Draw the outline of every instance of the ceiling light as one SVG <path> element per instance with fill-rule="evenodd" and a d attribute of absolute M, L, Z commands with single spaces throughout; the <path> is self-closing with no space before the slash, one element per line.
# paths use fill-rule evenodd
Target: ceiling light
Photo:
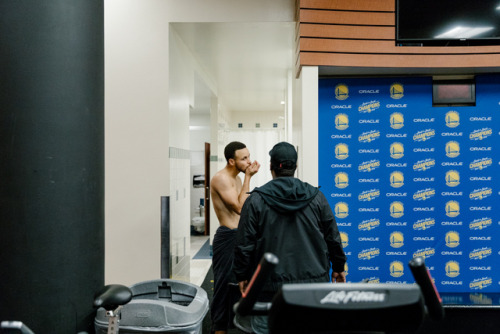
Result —
<path fill-rule="evenodd" d="M 493 27 L 475 27 L 477 28 L 469 27 L 464 27 L 458 26 L 444 33 L 434 37 L 437 38 L 451 38 L 456 39 L 461 38 L 465 39 L 474 37 L 481 34 L 485 32 L 493 29 Z"/>
<path fill-rule="evenodd" d="M 285 103 L 285 101 L 281 101 L 281 104 L 284 105 Z"/>

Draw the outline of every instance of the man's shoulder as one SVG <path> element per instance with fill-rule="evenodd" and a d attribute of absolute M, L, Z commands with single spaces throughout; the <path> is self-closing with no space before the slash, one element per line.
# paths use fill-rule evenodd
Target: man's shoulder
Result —
<path fill-rule="evenodd" d="M 229 174 L 226 169 L 222 169 L 215 173 L 211 180 L 211 183 L 216 182 L 214 183 L 221 182 L 225 182 L 230 181 L 231 176 Z"/>
<path fill-rule="evenodd" d="M 256 192 L 254 188 L 254 191 L 251 191 L 249 194 L 249 196 L 246 201 L 253 201 L 262 199 L 262 194 L 257 190 Z"/>
<path fill-rule="evenodd" d="M 219 180 L 222 176 L 223 178 L 223 170 L 220 170 L 214 174 L 211 179 L 211 183 L 212 182 Z"/>
<path fill-rule="evenodd" d="M 317 199 L 322 202 L 327 203 L 325 204 L 329 205 L 328 202 L 327 198 L 323 192 L 319 189 L 318 190 L 318 191 L 315 197 Z"/>
<path fill-rule="evenodd" d="M 212 177 L 211 182 L 211 187 L 218 188 L 235 187 L 238 182 L 238 180 L 241 184 L 241 180 L 239 176 L 239 175 L 234 176 L 225 169 L 223 169 L 219 171 Z"/>
<path fill-rule="evenodd" d="M 319 188 L 317 192 L 312 199 L 312 202 L 321 207 L 326 207 L 326 206 L 330 207 L 330 206 L 327 199 L 325 195 Z"/>

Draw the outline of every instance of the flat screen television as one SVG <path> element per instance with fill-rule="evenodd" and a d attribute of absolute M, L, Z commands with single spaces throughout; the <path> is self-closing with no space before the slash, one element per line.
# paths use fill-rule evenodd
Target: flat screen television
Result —
<path fill-rule="evenodd" d="M 439 107 L 440 106 L 446 107 L 447 106 L 474 106 L 476 102 L 475 89 L 475 84 L 474 80 L 435 80 L 433 83 L 433 106 Z"/>
<path fill-rule="evenodd" d="M 396 44 L 400 46 L 412 46 L 416 45 L 423 46 L 457 46 L 480 45 L 500 45 L 500 0 L 479 0 L 475 1 L 453 0 L 396 0 Z"/>

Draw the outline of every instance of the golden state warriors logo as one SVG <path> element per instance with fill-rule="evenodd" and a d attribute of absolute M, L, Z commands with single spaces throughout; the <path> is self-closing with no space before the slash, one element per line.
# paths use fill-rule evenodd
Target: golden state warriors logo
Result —
<path fill-rule="evenodd" d="M 368 143 L 380 138 L 380 131 L 376 130 L 372 130 L 372 131 L 362 133 L 358 138 L 358 141 L 362 143 Z"/>
<path fill-rule="evenodd" d="M 344 130 L 348 128 L 349 127 L 349 123 L 348 116 L 345 114 L 339 113 L 341 114 L 337 114 L 335 118 L 335 128 L 339 130 Z"/>
<path fill-rule="evenodd" d="M 458 202 L 456 201 L 448 201 L 445 206 L 446 217 L 447 216 L 453 218 L 458 216 L 460 213 L 460 206 Z"/>
<path fill-rule="evenodd" d="M 403 114 L 397 112 L 390 114 L 390 127 L 394 129 L 401 129 L 404 125 L 404 118 Z"/>
<path fill-rule="evenodd" d="M 393 277 L 400 277 L 404 275 L 404 266 L 402 262 L 398 261 L 394 261 L 390 263 L 390 275 Z"/>
<path fill-rule="evenodd" d="M 454 248 L 460 245 L 460 238 L 458 232 L 454 231 L 449 231 L 451 232 L 447 232 L 445 236 L 445 240 L 446 246 L 451 247 L 449 248 Z"/>
<path fill-rule="evenodd" d="M 459 185 L 460 183 L 460 175 L 458 171 L 454 170 L 450 170 L 445 174 L 446 185 L 450 187 L 455 187 Z"/>
<path fill-rule="evenodd" d="M 349 244 L 349 239 L 348 234 L 344 232 L 340 232 L 340 235 L 343 248 L 346 248 Z"/>
<path fill-rule="evenodd" d="M 482 200 L 492 195 L 493 191 L 492 188 L 486 187 L 484 187 L 480 189 L 475 189 L 469 194 L 469 198 L 472 200 Z"/>
<path fill-rule="evenodd" d="M 432 218 L 427 218 L 416 221 L 413 225 L 413 229 L 416 230 L 425 230 L 435 225 L 435 220 Z"/>
<path fill-rule="evenodd" d="M 358 226 L 358 229 L 362 231 L 369 231 L 380 226 L 380 221 L 377 219 L 372 219 L 368 220 L 365 220 L 361 222 Z"/>
<path fill-rule="evenodd" d="M 433 129 L 427 129 L 417 132 L 418 133 L 414 134 L 413 139 L 415 142 L 423 142 L 428 140 L 434 137 L 435 135 L 435 130 Z"/>
<path fill-rule="evenodd" d="M 344 160 L 349 157 L 349 150 L 347 145 L 343 143 L 340 143 L 335 146 L 335 157 L 340 160 Z"/>
<path fill-rule="evenodd" d="M 421 160 L 416 162 L 413 166 L 413 169 L 416 171 L 425 171 L 435 166 L 435 160 L 433 159 L 424 159 L 426 160 Z"/>
<path fill-rule="evenodd" d="M 349 91 L 348 86 L 342 83 L 335 86 L 335 98 L 338 100 L 346 100 L 349 96 Z"/>
<path fill-rule="evenodd" d="M 372 248 L 363 250 L 359 253 L 358 254 L 358 259 L 363 260 L 370 260 L 380 255 L 380 249 L 376 248 Z"/>
<path fill-rule="evenodd" d="M 363 172 L 370 172 L 376 169 L 376 168 L 380 167 L 380 161 L 378 160 L 369 160 L 371 161 L 363 162 L 358 166 L 358 171 Z"/>
<path fill-rule="evenodd" d="M 349 214 L 349 209 L 347 203 L 341 202 L 340 202 L 335 205 L 335 216 L 338 218 L 346 218 Z"/>
<path fill-rule="evenodd" d="M 477 159 L 471 162 L 469 166 L 470 169 L 473 170 L 482 170 L 492 165 L 492 159 L 490 158 L 480 158 L 482 159 Z"/>
<path fill-rule="evenodd" d="M 401 99 L 404 95 L 404 88 L 402 84 L 398 83 L 393 83 L 390 87 L 390 97 L 393 99 Z"/>
<path fill-rule="evenodd" d="M 436 192 L 435 193 L 435 189 L 431 188 L 426 188 L 428 189 L 418 190 L 418 191 L 414 193 L 413 198 L 414 200 L 419 201 L 424 201 L 434 196 Z"/>
<path fill-rule="evenodd" d="M 454 128 L 460 125 L 460 117 L 457 111 L 449 111 L 445 116 L 445 120 L 446 126 L 450 128 Z"/>
<path fill-rule="evenodd" d="M 426 247 L 428 248 L 418 250 L 413 254 L 413 258 L 419 257 L 423 257 L 425 259 L 435 255 L 435 249 L 430 247 Z"/>
<path fill-rule="evenodd" d="M 342 189 L 347 187 L 348 185 L 349 187 L 349 181 L 348 174 L 344 172 L 340 172 L 335 175 L 335 186 L 338 188 Z"/>
<path fill-rule="evenodd" d="M 347 272 L 349 272 L 349 268 L 347 263 L 346 261 L 344 268 L 345 275 L 346 277 L 349 273 Z"/>
<path fill-rule="evenodd" d="M 404 174 L 401 172 L 397 171 L 390 173 L 390 183 L 391 187 L 395 188 L 399 188 L 403 186 L 404 184 Z"/>
<path fill-rule="evenodd" d="M 489 247 L 483 247 L 479 249 L 475 249 L 469 253 L 469 258 L 475 260 L 480 260 L 485 258 L 489 256 L 493 253 L 491 248 Z"/>
<path fill-rule="evenodd" d="M 403 144 L 398 142 L 394 142 L 390 147 L 390 154 L 391 158 L 395 159 L 399 159 L 403 157 L 404 155 L 404 148 Z"/>
<path fill-rule="evenodd" d="M 488 227 L 492 225 L 492 219 L 487 217 L 483 217 L 485 218 L 474 219 L 476 220 L 472 221 L 469 225 L 470 230 L 481 230 Z"/>
<path fill-rule="evenodd" d="M 361 113 L 371 113 L 371 112 L 380 108 L 380 101 L 378 101 L 374 100 L 376 101 L 365 102 L 361 104 L 358 108 L 358 111 Z"/>
<path fill-rule="evenodd" d="M 404 206 L 402 202 L 397 201 L 390 203 L 390 213 L 391 217 L 395 218 L 399 218 L 403 216 L 404 214 Z"/>
<path fill-rule="evenodd" d="M 475 290 L 480 290 L 485 288 L 491 285 L 492 283 L 492 278 L 488 277 L 482 277 L 484 278 L 475 279 L 469 284 L 469 288 Z"/>
<path fill-rule="evenodd" d="M 445 268 L 446 276 L 454 278 L 460 275 L 460 267 L 458 262 L 454 261 L 449 261 L 445 264 Z"/>
<path fill-rule="evenodd" d="M 471 134 L 470 132 L 469 139 L 472 140 L 482 140 L 487 138 L 492 135 L 493 131 L 491 128 L 482 128 L 484 129 L 474 130 Z"/>
<path fill-rule="evenodd" d="M 454 141 L 448 141 L 445 146 L 446 156 L 450 158 L 454 158 L 460 155 L 460 146 L 458 142 Z"/>
<path fill-rule="evenodd" d="M 376 189 L 370 189 L 372 190 L 363 191 L 360 195 L 359 193 L 358 200 L 361 201 L 370 201 L 380 196 L 380 190 Z"/>
<path fill-rule="evenodd" d="M 402 233 L 400 232 L 394 232 L 390 234 L 390 243 L 391 247 L 395 248 L 399 248 L 403 246 L 404 244 L 404 237 Z"/>
<path fill-rule="evenodd" d="M 379 284 L 380 282 L 380 278 L 378 277 L 369 277 L 371 278 L 367 278 L 363 280 L 364 282 L 368 283 Z"/>

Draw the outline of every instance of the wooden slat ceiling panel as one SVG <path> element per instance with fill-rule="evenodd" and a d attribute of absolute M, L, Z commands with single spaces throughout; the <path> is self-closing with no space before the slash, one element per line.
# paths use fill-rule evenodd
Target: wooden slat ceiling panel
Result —
<path fill-rule="evenodd" d="M 337 10 L 369 11 L 395 11 L 395 0 L 300 0 L 300 8 L 312 8 L 316 9 Z"/>
<path fill-rule="evenodd" d="M 394 27 L 355 26 L 343 25 L 328 25 L 306 24 L 300 24 L 300 35 L 301 39 L 306 37 L 325 38 L 357 39 L 367 39 L 390 40 L 395 40 Z"/>
<path fill-rule="evenodd" d="M 300 12 L 300 23 L 340 24 L 351 25 L 364 25 L 387 26 L 395 26 L 395 18 L 394 13 L 382 12 L 379 13 L 375 12 L 359 12 L 337 11 L 313 10 L 303 9 Z"/>
<path fill-rule="evenodd" d="M 380 67 L 385 68 L 389 67 L 396 68 L 449 68 L 500 67 L 500 58 L 497 54 L 449 55 L 451 54 L 435 55 L 409 55 L 387 54 L 353 54 L 331 53 L 318 53 L 300 52 L 300 64 L 303 66 L 325 66 Z"/>
<path fill-rule="evenodd" d="M 486 54 L 491 53 L 496 54 L 500 53 L 500 46 L 452 47 L 422 47 L 396 46 L 394 41 L 384 40 L 354 40 L 336 39 L 314 38 L 301 38 L 299 42 L 300 44 L 300 51 L 319 52 L 352 53 L 366 53 L 375 54 L 379 53 L 394 54 Z"/>
<path fill-rule="evenodd" d="M 296 53 L 298 74 L 301 66 L 369 67 L 392 68 L 472 68 L 491 69 L 500 67 L 500 46 L 442 47 L 436 47 L 396 46 L 395 37 L 395 0 L 298 0 L 298 46 Z"/>

